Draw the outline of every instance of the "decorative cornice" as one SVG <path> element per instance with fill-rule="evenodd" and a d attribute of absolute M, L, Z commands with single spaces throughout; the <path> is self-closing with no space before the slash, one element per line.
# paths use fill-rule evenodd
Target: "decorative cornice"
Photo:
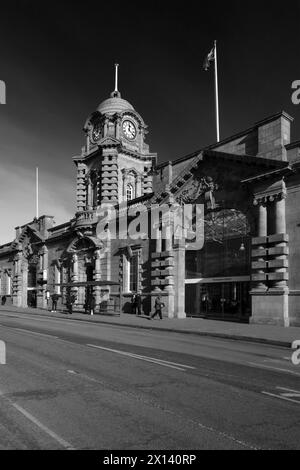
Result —
<path fill-rule="evenodd" d="M 286 185 L 283 179 L 282 179 L 267 187 L 263 189 L 262 189 L 254 194 L 253 204 L 256 206 L 258 205 L 265 204 L 283 199 L 287 197 Z"/>

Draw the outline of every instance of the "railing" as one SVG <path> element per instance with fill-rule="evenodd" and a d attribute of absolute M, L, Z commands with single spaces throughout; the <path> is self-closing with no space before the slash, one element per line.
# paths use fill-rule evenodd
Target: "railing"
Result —
<path fill-rule="evenodd" d="M 76 215 L 76 221 L 75 225 L 78 226 L 90 224 L 92 223 L 93 224 L 97 222 L 98 221 L 97 217 L 96 210 L 85 210 L 87 211 L 78 212 Z"/>

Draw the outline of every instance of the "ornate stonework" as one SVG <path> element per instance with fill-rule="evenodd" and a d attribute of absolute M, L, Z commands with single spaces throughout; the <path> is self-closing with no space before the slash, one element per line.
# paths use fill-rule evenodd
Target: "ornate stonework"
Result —
<path fill-rule="evenodd" d="M 208 176 L 204 177 L 200 178 L 200 180 L 196 179 L 185 189 L 177 196 L 176 201 L 180 204 L 185 204 L 195 202 L 202 196 L 204 196 L 206 204 L 209 209 L 216 209 L 216 204 L 213 192 L 219 189 L 218 184 L 213 181 L 212 177 Z"/>

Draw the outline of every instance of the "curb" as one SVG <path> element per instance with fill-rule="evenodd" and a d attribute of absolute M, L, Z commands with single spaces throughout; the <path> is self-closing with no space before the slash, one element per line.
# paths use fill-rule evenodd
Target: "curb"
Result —
<path fill-rule="evenodd" d="M 140 325 L 128 324 L 121 323 L 117 322 L 96 320 L 93 319 L 87 320 L 83 318 L 77 318 L 66 316 L 64 317 L 51 315 L 50 313 L 28 312 L 27 313 L 43 317 L 69 319 L 88 323 L 101 324 L 106 324 L 114 326 L 129 328 L 135 328 L 155 331 L 168 332 L 179 334 L 184 334 L 195 335 L 205 337 L 210 337 L 235 341 L 242 341 L 250 343 L 263 344 L 285 348 L 291 349 L 291 342 L 278 340 L 274 340 L 265 338 L 258 338 L 249 336 L 245 336 L 237 334 L 231 334 L 212 332 L 203 331 L 187 330 L 180 330 L 172 328 L 164 328 Z M 17 311 L 7 310 L 8 312 L 13 313 L 23 313 Z"/>

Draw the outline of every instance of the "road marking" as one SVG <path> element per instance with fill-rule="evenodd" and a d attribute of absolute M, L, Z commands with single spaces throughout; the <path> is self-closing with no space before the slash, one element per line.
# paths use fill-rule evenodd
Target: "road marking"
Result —
<path fill-rule="evenodd" d="M 169 361 L 165 361 L 160 359 L 149 357 L 127 352 L 95 345 L 91 344 L 87 344 L 87 346 L 116 353 L 122 355 L 149 362 L 153 363 L 167 367 L 183 371 L 187 368 L 191 369 L 195 369 L 195 368 L 187 365 L 175 363 Z"/>
<path fill-rule="evenodd" d="M 260 368 L 266 368 L 272 370 L 280 371 L 292 374 L 293 375 L 300 376 L 300 374 L 296 372 L 292 371 L 288 369 L 279 368 L 265 365 L 259 363 L 247 362 L 248 364 L 253 365 Z"/>
<path fill-rule="evenodd" d="M 70 443 L 59 436 L 54 432 L 42 423 L 30 413 L 27 411 L 22 407 L 5 396 L 5 395 L 1 390 L 0 392 L 0 396 L 5 400 L 14 408 L 18 411 L 30 421 L 38 427 L 44 432 L 56 441 L 63 447 L 67 450 L 75 450 L 75 448 Z"/>
<path fill-rule="evenodd" d="M 67 372 L 73 375 L 77 375 L 82 378 L 88 380 L 95 382 L 99 384 L 104 385 L 104 383 L 85 374 L 83 374 L 79 372 L 72 370 L 67 370 Z"/>
<path fill-rule="evenodd" d="M 266 395 L 280 399 L 286 401 L 292 402 L 297 404 L 300 405 L 300 401 L 289 398 L 283 395 L 278 395 L 268 392 L 264 391 L 260 392 L 265 395 Z"/>
<path fill-rule="evenodd" d="M 13 327 L 9 329 L 25 332 L 31 334 L 42 336 L 58 339 L 58 337 L 53 335 L 37 332 L 21 328 L 15 328 Z"/>
<path fill-rule="evenodd" d="M 291 358 L 286 358 L 282 357 L 284 358 L 273 359 L 269 358 L 271 359 L 265 359 L 262 361 L 268 363 L 270 362 L 281 363 L 285 362 L 284 363 L 288 360 L 290 362 L 291 362 Z"/>
<path fill-rule="evenodd" d="M 284 390 L 285 392 L 285 393 L 280 395 L 284 395 L 286 397 L 299 397 L 300 399 L 300 391 L 295 390 L 284 387 L 281 387 L 277 386 L 276 388 L 280 390 Z M 286 393 L 287 391 L 289 393 Z"/>

